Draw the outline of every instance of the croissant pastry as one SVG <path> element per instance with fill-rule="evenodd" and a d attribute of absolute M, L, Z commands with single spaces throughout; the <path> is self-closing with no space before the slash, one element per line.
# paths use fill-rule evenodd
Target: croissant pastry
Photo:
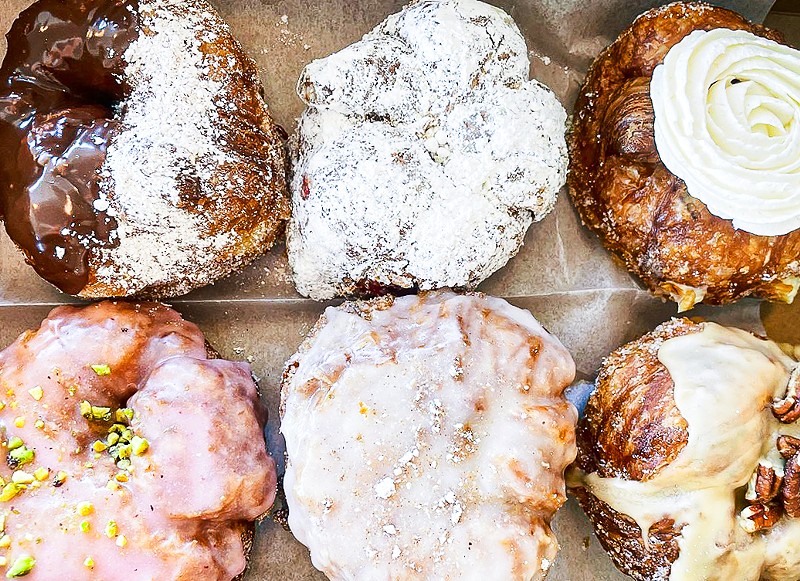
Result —
<path fill-rule="evenodd" d="M 768 165 L 772 162 L 794 164 L 798 156 L 792 146 L 800 85 L 794 85 L 799 52 L 780 44 L 781 34 L 750 22 L 732 11 L 700 3 L 679 2 L 643 13 L 592 64 L 575 107 L 573 125 L 568 136 L 571 161 L 567 183 L 582 221 L 653 293 L 676 301 L 683 312 L 698 303 L 726 304 L 748 295 L 791 303 L 798 289 L 800 247 L 799 216 L 800 191 L 791 168 Z M 717 47 L 724 58 L 733 58 L 742 43 L 751 42 L 765 52 L 778 54 L 788 73 L 782 77 L 767 77 L 746 57 L 713 77 Z M 680 108 L 693 103 L 692 115 Z"/>
<path fill-rule="evenodd" d="M 800 366 L 774 342 L 760 339 L 742 330 L 676 318 L 614 352 L 604 361 L 577 432 L 578 459 L 568 475 L 568 485 L 592 522 L 600 542 L 621 571 L 640 581 L 753 580 L 793 581 L 800 577 L 800 456 L 800 404 L 797 399 Z"/>

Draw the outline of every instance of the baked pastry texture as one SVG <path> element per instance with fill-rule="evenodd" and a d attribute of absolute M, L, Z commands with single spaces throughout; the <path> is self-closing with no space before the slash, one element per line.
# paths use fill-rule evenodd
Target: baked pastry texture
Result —
<path fill-rule="evenodd" d="M 692 581 L 698 579 L 719 579 L 791 581 L 800 578 L 800 469 L 800 427 L 796 422 L 800 415 L 797 390 L 800 366 L 776 344 L 737 329 L 676 318 L 612 353 L 604 362 L 597 377 L 597 390 L 590 398 L 577 430 L 578 460 L 568 474 L 568 486 L 592 521 L 598 538 L 620 570 L 638 580 Z"/>
<path fill-rule="evenodd" d="M 280 232 L 289 210 L 285 192 L 285 164 L 281 132 L 270 119 L 254 61 L 248 57 L 214 9 L 204 0 L 40 0 L 21 14 L 8 34 L 8 51 L 0 71 L 0 142 L 5 153 L 0 160 L 0 212 L 9 234 L 39 274 L 63 291 L 89 298 L 116 296 L 174 296 L 209 283 L 237 269 L 265 251 Z"/>
<path fill-rule="evenodd" d="M 208 357 L 205 339 L 199 329 L 162 304 L 105 302 L 82 308 L 61 307 L 53 311 L 37 331 L 28 331 L 0 354 L 2 450 L 5 461 L 0 469 L 0 527 L 3 531 L 0 555 L 8 578 L 27 570 L 25 579 L 113 579 L 230 580 L 243 572 L 254 520 L 271 507 L 276 491 L 275 464 L 265 450 L 263 431 L 266 416 L 248 365 Z"/>
<path fill-rule="evenodd" d="M 734 12 L 702 3 L 680 2 L 653 9 L 640 16 L 592 63 L 576 104 L 568 141 L 571 159 L 567 185 L 583 221 L 602 241 L 654 293 L 675 300 L 684 311 L 701 301 L 711 304 L 725 304 L 749 295 L 791 303 L 800 283 L 800 230 L 780 235 L 762 235 L 736 228 L 734 222 L 711 213 L 705 203 L 688 193 L 686 183 L 666 167 L 656 148 L 651 80 L 655 68 L 663 62 L 670 49 L 694 31 L 718 29 L 740 30 L 780 42 L 780 34 L 749 22 Z M 717 140 L 702 144 L 707 155 L 727 160 L 726 139 L 738 140 L 738 161 L 761 168 L 756 157 L 769 150 L 765 127 L 743 113 Z M 755 69 L 713 79 L 707 78 L 708 62 L 691 65 L 688 81 L 710 83 L 709 94 L 717 88 L 728 90 L 738 83 L 749 83 L 748 91 L 769 94 L 772 72 Z M 698 170 L 706 179 L 717 180 L 724 197 L 715 212 L 724 213 L 725 195 L 731 207 L 739 203 L 738 175 L 709 166 Z M 715 131 L 713 120 L 703 120 L 687 130 L 702 136 Z M 688 79 L 669 78 L 663 82 L 679 91 Z M 795 130 L 785 130 L 776 118 L 779 127 L 772 139 L 783 139 Z M 788 119 L 792 119 L 791 92 L 787 98 Z M 687 119 L 667 120 L 667 124 L 679 125 Z M 789 148 L 788 143 L 773 143 L 781 149 Z M 797 187 L 786 196 L 798 196 Z M 773 115 L 768 102 L 764 112 Z M 771 183 L 765 175 L 763 184 Z"/>
<path fill-rule="evenodd" d="M 474 287 L 517 254 L 530 223 L 542 219 L 553 207 L 566 173 L 565 111 L 548 87 L 529 79 L 529 60 L 525 41 L 513 20 L 503 10 L 475 0 L 422 0 L 387 18 L 358 42 L 326 58 L 309 63 L 298 82 L 298 93 L 307 106 L 298 126 L 291 184 L 293 215 L 287 230 L 288 255 L 298 292 L 318 300 L 340 295 L 374 294 L 383 287 L 431 289 L 446 287 Z"/>
<path fill-rule="evenodd" d="M 496 298 L 476 294 L 460 296 L 448 291 L 396 298 L 388 297 L 328 308 L 298 352 L 288 362 L 282 386 L 282 431 L 286 440 L 288 458 L 284 486 L 289 506 L 289 524 L 294 535 L 310 549 L 313 564 L 332 579 L 543 579 L 559 548 L 548 522 L 565 500 L 563 470 L 574 459 L 575 408 L 564 399 L 563 391 L 575 375 L 574 363 L 562 345 L 542 328 L 530 314 Z"/>

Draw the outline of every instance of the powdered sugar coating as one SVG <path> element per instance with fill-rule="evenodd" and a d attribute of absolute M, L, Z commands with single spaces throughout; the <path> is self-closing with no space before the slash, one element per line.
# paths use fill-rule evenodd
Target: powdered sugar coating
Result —
<path fill-rule="evenodd" d="M 283 195 L 283 151 L 263 102 L 257 95 L 259 85 L 254 65 L 231 36 L 228 27 L 204 0 L 140 0 L 138 7 L 141 29 L 138 37 L 125 52 L 125 79 L 131 90 L 118 113 L 123 129 L 110 145 L 101 171 L 102 183 L 100 203 L 117 222 L 118 245 L 97 250 L 90 261 L 95 275 L 89 286 L 110 287 L 113 295 L 156 294 L 176 295 L 215 280 L 260 253 L 271 243 L 280 220 L 288 214 Z M 252 124 L 240 137 L 230 133 L 246 123 Z M 237 208 L 248 207 L 247 219 L 237 216 Z M 253 216 L 263 215 L 264 222 L 253 221 Z"/>
<path fill-rule="evenodd" d="M 300 80 L 297 91 L 308 105 L 298 128 L 292 189 L 293 214 L 287 233 L 289 258 L 298 292 L 319 300 L 352 293 L 365 281 L 408 288 L 473 287 L 504 265 L 519 249 L 528 226 L 551 211 L 566 175 L 565 111 L 551 91 L 536 81 L 528 80 L 529 63 L 525 41 L 512 19 L 504 11 L 475 0 L 424 0 L 391 16 L 362 40 L 326 58 L 308 64 Z"/>
<path fill-rule="evenodd" d="M 553 513 L 565 501 L 563 471 L 575 456 L 574 427 L 578 414 L 562 393 L 574 376 L 574 362 L 558 340 L 546 332 L 530 314 L 496 298 L 479 295 L 460 296 L 448 291 L 354 303 L 327 309 L 314 331 L 287 365 L 282 391 L 282 431 L 286 439 L 288 459 L 284 485 L 289 506 L 289 523 L 295 536 L 310 549 L 313 564 L 332 579 L 365 580 L 396 579 L 499 579 L 520 580 L 543 579 L 556 554 L 558 544 L 548 525 Z"/>

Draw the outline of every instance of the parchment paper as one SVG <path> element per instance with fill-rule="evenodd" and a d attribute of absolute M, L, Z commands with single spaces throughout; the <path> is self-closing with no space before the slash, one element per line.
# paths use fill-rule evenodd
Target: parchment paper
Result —
<path fill-rule="evenodd" d="M 592 377 L 602 357 L 621 344 L 635 338 L 677 313 L 675 306 L 650 297 L 602 248 L 594 236 L 581 226 L 564 191 L 553 213 L 530 229 L 523 249 L 509 264 L 480 287 L 485 292 L 508 298 L 513 303 L 529 310 L 570 349 L 577 363 L 579 379 Z M 301 298 L 293 289 L 282 244 L 241 273 L 171 302 L 175 307 L 202 328 L 223 357 L 251 361 L 271 413 L 267 431 L 269 448 L 282 467 L 283 444 L 278 432 L 278 389 L 283 363 L 294 351 L 326 305 Z M 350 44 L 404 4 L 403 0 L 211 0 L 259 65 L 274 118 L 291 133 L 303 106 L 293 90 L 304 64 Z M 655 0 L 633 1 L 532 0 L 515 2 L 491 0 L 512 14 L 526 37 L 531 56 L 533 76 L 551 86 L 569 112 L 588 64 L 636 15 L 653 6 L 665 3 Z M 53 289 L 32 272 L 3 232 L 0 236 L 0 348 L 8 344 L 23 330 L 36 327 L 52 306 L 75 300 Z M 562 550 L 548 579 L 556 581 L 623 580 L 592 535 L 587 519 L 571 500 L 553 522 Z M 300 580 L 325 579 L 311 564 L 306 549 L 268 518 L 258 528 L 247 580 Z M 748 299 L 726 309 L 699 307 L 689 314 L 768 333 L 779 341 L 800 343 L 800 306 L 767 305 Z M 731 0 L 714 3 L 735 9 L 755 21 L 763 21 L 772 1 Z M 4 31 L 31 0 L 0 0 L 0 28 Z"/>

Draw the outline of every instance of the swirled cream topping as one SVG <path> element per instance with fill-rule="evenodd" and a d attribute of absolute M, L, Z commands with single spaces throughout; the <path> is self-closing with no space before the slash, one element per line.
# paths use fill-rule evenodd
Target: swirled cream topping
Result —
<path fill-rule="evenodd" d="M 672 48 L 653 74 L 650 91 L 655 113 L 655 137 L 657 150 L 666 167 L 685 182 L 689 193 L 706 204 L 710 212 L 719 217 L 732 220 L 734 227 L 759 235 L 782 235 L 800 227 L 800 51 L 745 31 L 717 29 L 693 32 Z"/>

